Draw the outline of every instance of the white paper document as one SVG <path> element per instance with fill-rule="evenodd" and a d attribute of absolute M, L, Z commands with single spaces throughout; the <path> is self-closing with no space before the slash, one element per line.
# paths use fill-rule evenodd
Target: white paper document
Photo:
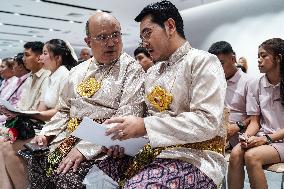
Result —
<path fill-rule="evenodd" d="M 0 98 L 0 105 L 3 106 L 8 110 L 12 112 L 14 112 L 24 114 L 37 114 L 41 112 L 36 111 L 23 111 L 18 109 L 12 105 L 6 100 Z"/>
<path fill-rule="evenodd" d="M 72 134 L 72 135 L 77 137 L 83 140 L 91 142 L 91 143 L 99 145 L 108 147 L 116 145 L 119 145 L 120 147 L 124 147 L 124 153 L 127 155 L 134 156 L 141 149 L 142 149 L 145 144 L 148 143 L 148 139 L 142 137 L 138 138 L 133 138 L 121 141 L 117 140 L 113 140 L 112 141 L 111 136 L 105 136 L 105 133 L 107 128 L 105 125 L 94 122 L 92 119 L 85 117 L 82 121 L 78 127 Z"/>

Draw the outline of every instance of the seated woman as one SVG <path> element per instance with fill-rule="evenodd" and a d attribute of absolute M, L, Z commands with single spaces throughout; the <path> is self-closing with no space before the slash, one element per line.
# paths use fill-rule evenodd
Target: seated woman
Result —
<path fill-rule="evenodd" d="M 46 42 L 43 48 L 43 53 L 40 57 L 40 62 L 43 63 L 43 68 L 51 71 L 46 88 L 44 90 L 44 95 L 41 97 L 39 107 L 42 111 L 38 114 L 34 115 L 33 118 L 41 120 L 46 121 L 50 120 L 57 111 L 57 106 L 60 94 L 63 88 L 67 81 L 69 74 L 69 70 L 73 67 L 77 65 L 77 57 L 75 54 L 73 49 L 68 42 L 66 42 L 60 39 L 53 39 L 47 42 Z"/>
<path fill-rule="evenodd" d="M 43 50 L 43 54 L 39 58 L 39 64 L 43 64 L 44 67 L 52 72 L 43 90 L 43 95 L 41 95 L 39 104 L 37 110 L 41 112 L 37 115 L 34 115 L 32 118 L 38 119 L 44 121 L 48 120 L 57 112 L 56 108 L 61 91 L 67 80 L 69 73 L 68 69 L 71 69 L 77 62 L 77 58 L 74 54 L 74 50 L 67 43 L 62 40 L 58 39 L 52 39 L 45 44 Z M 26 169 L 26 163 L 23 159 L 16 155 L 17 151 L 23 148 L 23 144 L 28 142 L 32 139 L 22 140 L 16 141 L 13 145 L 8 142 L 0 144 L 0 178 L 1 182 L 0 187 L 9 189 L 14 187 L 15 188 L 27 188 L 28 180 L 25 169 Z"/>
<path fill-rule="evenodd" d="M 5 78 L 8 74 L 16 76 L 11 78 L 7 80 L 6 84 L 9 83 L 3 90 L 1 94 L 5 95 L 4 99 L 11 103 L 12 105 L 16 106 L 22 95 L 23 90 L 24 88 L 24 84 L 29 76 L 30 76 L 30 71 L 25 68 L 23 61 L 23 53 L 19 53 L 19 54 L 15 56 L 13 62 L 12 59 L 7 61 L 7 66 L 5 70 L 2 70 L 2 74 Z M 11 136 L 9 136 L 9 132 L 13 132 L 12 131 L 5 127 L 6 120 L 9 119 L 9 111 L 8 114 L 4 115 L 4 114 L 0 115 L 0 142 L 2 142 L 8 140 L 12 140 L 16 139 L 15 137 Z M 5 109 L 1 108 L 1 112 L 5 112 Z M 9 82 L 10 79 L 13 79 L 13 81 Z M 11 63 L 9 66 L 9 62 Z M 7 89 L 8 91 L 5 90 Z"/>
<path fill-rule="evenodd" d="M 0 98 L 6 100 L 8 100 L 13 93 L 17 87 L 17 76 L 16 78 L 13 70 L 14 60 L 11 58 L 4 58 L 0 66 L 0 74 L 3 79 L 2 84 L 0 88 Z"/>
<path fill-rule="evenodd" d="M 23 60 L 23 53 L 19 53 L 14 57 L 14 61 L 13 70 L 15 76 L 18 77 L 16 86 L 17 86 L 16 90 L 13 93 L 8 100 L 12 105 L 16 106 L 22 95 L 23 94 L 24 84 L 27 80 L 27 79 L 30 75 L 30 71 L 25 67 Z"/>
<path fill-rule="evenodd" d="M 283 70 L 284 66 L 284 40 L 277 38 L 273 38 L 264 42 L 259 46 L 258 53 L 258 59 L 260 72 L 266 74 L 250 84 L 248 91 L 247 109 L 248 115 L 251 115 L 251 121 L 247 129 L 244 134 L 240 139 L 241 142 L 233 148 L 230 158 L 228 174 L 228 185 L 230 189 L 240 189 L 244 187 L 244 166 L 246 166 L 250 183 L 251 189 L 268 188 L 267 182 L 265 176 L 262 166 L 264 165 L 284 162 L 284 145 L 283 141 L 284 137 L 284 116 L 284 74 Z"/>

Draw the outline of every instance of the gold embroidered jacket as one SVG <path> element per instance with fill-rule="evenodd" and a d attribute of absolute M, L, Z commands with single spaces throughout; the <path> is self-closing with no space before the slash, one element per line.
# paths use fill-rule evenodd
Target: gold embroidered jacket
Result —
<path fill-rule="evenodd" d="M 132 57 L 125 53 L 124 52 L 116 63 L 107 65 L 99 65 L 94 58 L 88 60 L 80 64 L 72 69 L 67 83 L 64 88 L 60 98 L 60 110 L 43 129 L 40 134 L 48 136 L 55 135 L 56 137 L 52 142 L 52 150 L 65 138 L 70 134 L 66 129 L 68 120 L 72 117 L 75 117 L 81 119 L 86 116 L 92 119 L 100 119 L 109 118 L 115 116 L 135 115 L 140 117 L 143 115 L 145 107 L 143 98 L 144 92 L 144 77 L 145 73 L 141 67 Z M 81 97 L 77 92 L 77 87 L 82 81 L 94 77 L 102 83 L 102 87 L 91 97 Z M 75 147 L 89 160 L 101 152 L 101 147 L 81 140 Z"/>
<path fill-rule="evenodd" d="M 190 47 L 189 43 L 185 42 L 176 52 L 172 54 L 168 61 L 158 63 L 150 68 L 147 72 L 145 82 L 145 92 L 147 97 L 146 102 L 150 116 L 145 118 L 144 121 L 150 143 L 152 147 L 159 147 L 200 142 L 212 139 L 217 136 L 225 137 L 225 132 L 221 125 L 224 106 L 224 101 L 226 89 L 226 83 L 223 71 L 220 63 L 216 56 Z M 226 170 L 226 166 L 224 158 L 221 154 L 207 150 L 198 150 L 187 148 L 175 148 L 173 149 L 167 149 L 162 151 L 158 158 L 165 158 L 180 159 L 188 162 L 199 168 L 203 172 L 207 175 L 218 185 L 221 183 Z M 160 94 L 160 97 L 154 97 L 150 94 Z"/>

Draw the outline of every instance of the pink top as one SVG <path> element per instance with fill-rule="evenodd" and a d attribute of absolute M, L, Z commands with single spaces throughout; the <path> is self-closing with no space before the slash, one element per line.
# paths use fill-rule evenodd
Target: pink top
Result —
<path fill-rule="evenodd" d="M 260 129 L 260 133 L 268 134 L 273 133 L 278 130 L 284 128 L 284 108 L 281 103 L 280 98 L 280 84 L 274 85 L 270 84 L 265 74 L 263 76 L 253 82 L 249 86 L 248 92 L 247 107 L 247 111 L 248 115 L 261 115 L 260 123 L 262 128 Z"/>
<path fill-rule="evenodd" d="M 16 85 L 17 83 L 18 78 L 14 76 L 15 77 L 12 77 L 8 79 L 3 80 L 2 84 L 0 88 L 0 98 L 3 99 L 8 100 L 9 98 L 13 93 L 17 87 Z"/>
<path fill-rule="evenodd" d="M 225 101 L 225 106 L 230 109 L 230 112 L 229 121 L 232 122 L 242 121 L 247 118 L 246 105 L 247 92 L 248 88 L 248 84 L 249 80 L 247 74 L 243 73 L 240 68 L 235 74 L 233 77 L 228 80 L 227 81 L 227 85 Z"/>
<path fill-rule="evenodd" d="M 28 73 L 24 75 L 19 78 L 18 79 L 16 86 L 17 86 L 17 89 L 15 89 L 14 93 L 10 96 L 9 101 L 12 105 L 16 106 L 22 95 L 22 93 L 24 88 L 24 84 L 27 79 L 30 75 L 30 73 Z"/>

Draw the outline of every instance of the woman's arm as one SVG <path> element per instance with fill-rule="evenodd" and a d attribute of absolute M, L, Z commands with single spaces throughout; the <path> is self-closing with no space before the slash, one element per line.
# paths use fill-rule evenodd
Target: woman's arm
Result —
<path fill-rule="evenodd" d="M 248 125 L 246 130 L 244 134 L 247 136 L 253 136 L 259 131 L 260 127 L 260 116 L 258 115 L 253 115 L 251 116 L 250 117 L 250 121 L 249 125 Z"/>
<path fill-rule="evenodd" d="M 44 103 L 45 102 L 41 101 L 37 109 L 40 113 L 38 114 L 32 115 L 32 118 L 37 119 L 43 121 L 47 121 L 51 119 L 57 112 L 58 110 L 57 108 L 49 109 L 48 108 Z"/>
<path fill-rule="evenodd" d="M 284 129 L 281 129 L 272 134 L 268 134 L 268 136 L 272 139 L 273 143 L 274 141 L 283 140 L 284 138 Z"/>

